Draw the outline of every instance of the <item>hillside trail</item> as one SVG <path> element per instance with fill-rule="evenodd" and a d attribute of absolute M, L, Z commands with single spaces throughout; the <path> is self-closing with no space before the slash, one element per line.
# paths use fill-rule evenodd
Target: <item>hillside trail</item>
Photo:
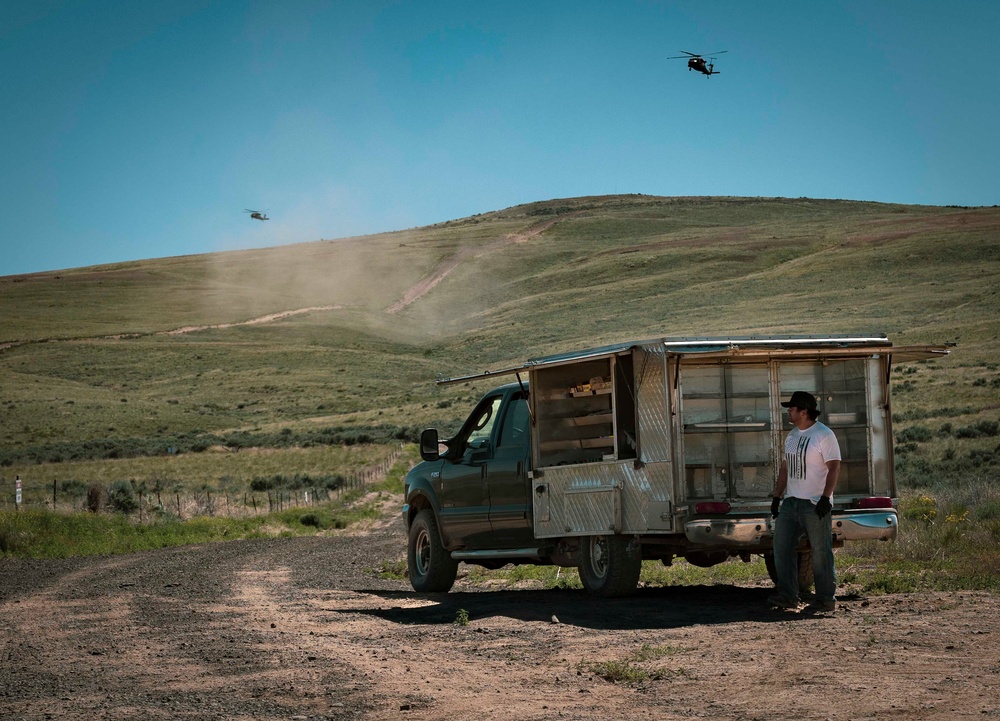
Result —
<path fill-rule="evenodd" d="M 464 261 L 490 253 L 507 246 L 526 242 L 546 231 L 558 222 L 580 214 L 585 211 L 574 211 L 532 225 L 518 233 L 505 235 L 504 237 L 476 248 L 464 248 L 440 262 L 427 276 L 405 291 L 401 299 L 387 308 L 386 312 L 390 314 L 398 313 L 425 295 L 442 281 Z"/>
<path fill-rule="evenodd" d="M 846 597 L 835 615 L 814 617 L 768 609 L 764 601 L 771 590 L 762 584 L 641 588 L 632 598 L 601 600 L 577 590 L 543 590 L 534 581 L 503 588 L 476 580 L 465 565 L 451 594 L 416 594 L 398 574 L 405 566 L 405 536 L 397 498 L 383 497 L 381 518 L 314 537 L 219 542 L 111 557 L 40 561 L 0 558 L 0 719 L 177 719 L 250 721 L 361 719 L 382 720 L 727 719 L 731 721 L 1000 718 L 1000 603 L 995 595 L 971 592 Z"/>
<path fill-rule="evenodd" d="M 207 330 L 224 329 L 235 327 L 257 325 L 275 322 L 290 317 L 312 312 L 337 310 L 342 309 L 343 305 L 324 305 L 288 310 L 269 314 L 248 320 L 209 325 L 187 326 L 157 333 L 159 335 L 178 335 Z"/>

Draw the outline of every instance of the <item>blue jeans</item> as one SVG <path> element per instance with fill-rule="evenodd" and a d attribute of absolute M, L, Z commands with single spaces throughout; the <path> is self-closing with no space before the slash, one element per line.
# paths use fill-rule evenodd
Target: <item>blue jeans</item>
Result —
<path fill-rule="evenodd" d="M 816 597 L 820 601 L 835 600 L 836 584 L 836 575 L 832 545 L 831 514 L 819 519 L 815 512 L 815 506 L 810 500 L 787 497 L 781 503 L 779 514 L 774 522 L 774 555 L 778 594 L 789 599 L 797 599 L 799 594 L 797 568 L 798 564 L 797 548 L 802 535 L 806 535 L 812 550 L 812 560 Z"/>

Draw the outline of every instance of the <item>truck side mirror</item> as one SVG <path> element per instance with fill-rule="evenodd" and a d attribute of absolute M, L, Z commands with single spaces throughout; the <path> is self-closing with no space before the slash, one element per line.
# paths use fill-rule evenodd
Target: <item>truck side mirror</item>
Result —
<path fill-rule="evenodd" d="M 439 438 L 437 429 L 429 428 L 421 432 L 420 439 L 420 454 L 422 459 L 426 461 L 435 461 L 440 458 L 439 449 Z"/>

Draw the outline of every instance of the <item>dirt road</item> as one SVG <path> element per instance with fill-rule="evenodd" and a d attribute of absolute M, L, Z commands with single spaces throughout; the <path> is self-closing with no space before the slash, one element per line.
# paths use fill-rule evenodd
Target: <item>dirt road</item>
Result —
<path fill-rule="evenodd" d="M 415 719 L 760 719 L 983 719 L 1000 718 L 1000 604 L 994 595 L 971 593 L 888 596 L 846 599 L 835 617 L 811 618 L 764 608 L 768 588 L 720 586 L 643 589 L 632 599 L 596 601 L 577 591 L 495 590 L 468 587 L 466 579 L 445 596 L 419 596 L 404 582 L 378 578 L 379 564 L 404 558 L 403 524 L 393 515 L 367 529 L 318 538 L 238 541 L 114 557 L 42 562 L 0 559 L 0 719 Z M 454 623 L 464 610 L 469 625 Z M 631 683 L 608 681 L 631 675 Z"/>

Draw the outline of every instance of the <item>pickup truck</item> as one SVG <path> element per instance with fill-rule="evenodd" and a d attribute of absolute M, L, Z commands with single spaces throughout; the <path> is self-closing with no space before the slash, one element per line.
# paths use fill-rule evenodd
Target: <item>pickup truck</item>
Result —
<path fill-rule="evenodd" d="M 770 503 L 789 421 L 781 404 L 797 389 L 811 392 L 820 400 L 821 420 L 836 431 L 843 457 L 830 525 L 835 547 L 856 539 L 894 540 L 898 526 L 894 475 L 889 378 L 892 363 L 939 357 L 949 352 L 945 346 L 894 346 L 884 335 L 872 336 L 770 336 L 683 338 L 662 337 L 531 359 L 517 366 L 439 380 L 442 385 L 507 375 L 516 379 L 485 394 L 456 434 L 444 440 L 434 428 L 420 434 L 421 462 L 406 475 L 403 514 L 408 536 L 408 575 L 418 592 L 447 592 L 455 582 L 460 561 L 495 569 L 511 563 L 576 567 L 585 590 L 603 597 L 627 595 L 636 589 L 643 560 L 657 560 L 668 566 L 677 557 L 702 567 L 761 554 L 774 578 Z M 800 577 L 810 582 L 809 550 L 804 541 L 799 554 Z"/>

